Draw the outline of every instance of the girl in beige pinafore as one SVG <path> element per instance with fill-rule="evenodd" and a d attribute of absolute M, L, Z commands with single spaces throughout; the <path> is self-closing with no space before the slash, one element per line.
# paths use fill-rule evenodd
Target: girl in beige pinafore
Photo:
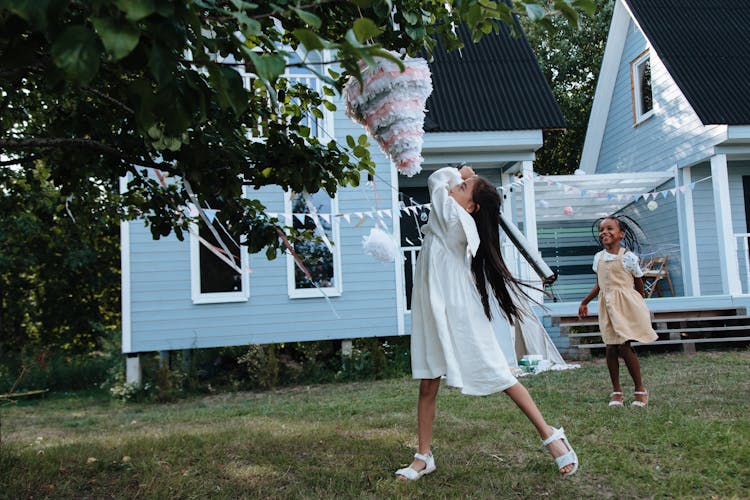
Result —
<path fill-rule="evenodd" d="M 658 337 L 652 327 L 650 314 L 643 297 L 644 286 L 642 277 L 643 273 L 638 264 L 638 257 L 632 252 L 621 246 L 621 241 L 627 237 L 629 241 L 637 241 L 634 234 L 623 217 L 606 217 L 599 222 L 599 239 L 605 248 L 595 256 L 594 269 L 597 274 L 597 283 L 581 304 L 579 308 L 579 318 L 589 315 L 587 305 L 594 297 L 598 297 L 598 318 L 601 336 L 606 346 L 606 357 L 613 388 L 609 403 L 609 407 L 623 407 L 623 394 L 619 378 L 619 358 L 622 357 L 633 380 L 635 388 L 632 406 L 645 407 L 648 401 L 648 394 L 642 381 L 639 362 L 631 345 L 631 340 L 646 343 L 655 341 Z"/>

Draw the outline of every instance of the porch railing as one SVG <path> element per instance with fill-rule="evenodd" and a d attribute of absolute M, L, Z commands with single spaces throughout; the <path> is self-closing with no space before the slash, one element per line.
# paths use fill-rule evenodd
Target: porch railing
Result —
<path fill-rule="evenodd" d="M 744 294 L 750 294 L 750 233 L 735 233 L 738 263 L 742 292 Z"/>

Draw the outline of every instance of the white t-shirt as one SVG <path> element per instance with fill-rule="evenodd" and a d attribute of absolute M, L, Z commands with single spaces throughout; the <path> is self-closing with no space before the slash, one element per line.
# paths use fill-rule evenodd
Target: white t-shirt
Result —
<path fill-rule="evenodd" d="M 635 277 L 643 277 L 643 272 L 639 264 L 639 259 L 637 255 L 627 249 L 622 258 L 623 267 Z M 595 255 L 592 269 L 597 273 L 598 264 L 601 259 L 605 261 L 612 261 L 617 259 L 618 255 L 609 253 L 605 250 L 602 250 Z"/>

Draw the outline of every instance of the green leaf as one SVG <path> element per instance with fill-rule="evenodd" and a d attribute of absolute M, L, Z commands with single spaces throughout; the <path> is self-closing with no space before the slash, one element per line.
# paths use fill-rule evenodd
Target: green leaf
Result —
<path fill-rule="evenodd" d="M 25 20 L 33 27 L 38 30 L 46 30 L 48 21 L 47 11 L 50 0 L 44 0 L 33 1 L 23 0 L 9 0 L 0 2 L 0 9 L 7 9 L 17 16 Z"/>
<path fill-rule="evenodd" d="M 578 14 L 576 10 L 572 7 L 568 1 L 564 0 L 554 0 L 554 4 L 556 8 L 560 10 L 562 15 L 572 26 L 577 27 L 578 23 Z"/>
<path fill-rule="evenodd" d="M 237 116 L 245 111 L 249 104 L 247 93 L 244 88 L 242 78 L 238 72 L 231 68 L 224 66 L 214 65 L 209 67 L 209 72 L 212 85 L 217 94 L 219 105 L 224 109 L 231 108 Z"/>
<path fill-rule="evenodd" d="M 356 144 L 354 138 L 351 136 L 347 135 L 346 138 L 347 145 L 351 148 L 354 148 Z"/>
<path fill-rule="evenodd" d="M 400 12 L 404 19 L 411 25 L 415 25 L 418 23 L 419 19 L 419 15 L 415 12 L 407 11 L 405 10 Z"/>
<path fill-rule="evenodd" d="M 97 33 L 102 40 L 106 50 L 109 52 L 113 60 L 117 61 L 128 55 L 137 46 L 140 36 L 140 31 L 136 26 L 131 23 L 121 19 L 111 18 L 92 18 L 91 21 Z"/>
<path fill-rule="evenodd" d="M 163 47 L 155 43 L 152 47 L 149 54 L 148 65 L 149 68 L 156 81 L 161 84 L 169 83 L 174 77 L 176 66 L 174 59 L 171 58 L 169 52 Z"/>
<path fill-rule="evenodd" d="M 324 73 L 318 71 L 312 67 L 306 68 L 311 71 L 320 79 L 323 84 L 329 85 L 335 88 L 339 87 L 338 86 L 337 82 Z M 324 94 L 326 91 L 326 87 L 324 87 Z"/>
<path fill-rule="evenodd" d="M 263 80 L 269 82 L 275 82 L 278 77 L 284 72 L 286 65 L 286 60 L 281 56 L 274 54 L 259 54 L 255 52 L 247 52 L 252 61 L 255 68 L 256 75 Z"/>
<path fill-rule="evenodd" d="M 70 26 L 55 41 L 50 49 L 53 61 L 69 78 L 85 84 L 92 80 L 98 72 L 100 64 L 100 48 L 96 35 L 90 30 L 83 26 Z"/>
<path fill-rule="evenodd" d="M 316 33 L 306 29 L 297 29 L 292 32 L 292 35 L 309 51 L 322 50 L 326 48 L 326 45 L 323 39 L 319 37 Z"/>
<path fill-rule="evenodd" d="M 353 29 L 358 41 L 363 42 L 368 39 L 377 37 L 383 32 L 370 18 L 358 18 L 353 25 Z"/>
<path fill-rule="evenodd" d="M 115 2 L 118 8 L 126 14 L 127 19 L 134 21 L 140 20 L 150 15 L 156 11 L 156 5 L 154 0 L 116 0 Z"/>
<path fill-rule="evenodd" d="M 291 8 L 303 22 L 312 27 L 318 29 L 321 27 L 322 23 L 321 19 L 316 15 L 310 12 L 301 9 L 296 7 L 291 7 Z"/>
<path fill-rule="evenodd" d="M 247 2 L 240 0 L 231 0 L 231 3 L 239 10 L 254 10 L 258 8 L 258 4 Z"/>
<path fill-rule="evenodd" d="M 148 128 L 147 133 L 150 138 L 156 140 L 162 137 L 162 131 L 161 129 L 158 125 L 154 124 Z"/>
<path fill-rule="evenodd" d="M 596 4 L 594 0 L 572 0 L 572 5 L 574 8 L 583 10 L 586 14 L 592 15 L 596 13 Z"/>
<path fill-rule="evenodd" d="M 262 27 L 260 22 L 254 19 L 249 16 L 244 12 L 234 12 L 232 14 L 237 21 L 241 31 L 244 36 L 248 38 L 260 35 L 262 31 Z"/>
<path fill-rule="evenodd" d="M 321 102 L 327 110 L 333 112 L 334 110 L 335 112 L 337 108 L 335 104 L 334 103 L 327 100 L 325 100 Z"/>
<path fill-rule="evenodd" d="M 542 6 L 534 4 L 525 4 L 526 11 L 529 19 L 533 21 L 537 21 L 545 17 L 546 13 L 544 8 Z"/>

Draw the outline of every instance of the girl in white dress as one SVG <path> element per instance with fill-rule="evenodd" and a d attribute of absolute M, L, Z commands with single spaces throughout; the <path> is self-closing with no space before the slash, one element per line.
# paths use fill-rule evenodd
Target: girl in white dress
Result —
<path fill-rule="evenodd" d="M 497 300 L 506 320 L 512 322 L 523 314 L 512 298 L 527 295 L 520 287 L 521 283 L 510 274 L 502 258 L 499 237 L 499 219 L 500 197 L 492 183 L 475 175 L 471 167 L 465 166 L 459 170 L 450 167 L 437 170 L 428 178 L 432 207 L 428 223 L 423 229 L 425 236 L 417 262 L 412 298 L 411 356 L 413 377 L 420 380 L 418 404 L 418 451 L 411 465 L 396 472 L 400 479 L 415 480 L 435 470 L 435 461 L 430 449 L 437 394 L 442 376 L 446 376 L 446 384 L 460 388 L 464 394 L 481 396 L 505 391 L 530 420 L 555 459 L 561 474 L 570 475 L 578 470 L 578 460 L 562 429 L 555 429 L 547 424 L 525 387 L 513 376 L 493 331 L 490 300 Z"/>

